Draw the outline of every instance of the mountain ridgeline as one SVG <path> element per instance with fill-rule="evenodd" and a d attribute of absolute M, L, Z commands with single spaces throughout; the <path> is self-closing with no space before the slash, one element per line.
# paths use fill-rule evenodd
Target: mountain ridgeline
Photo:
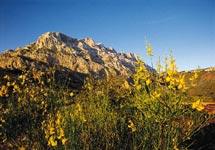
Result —
<path fill-rule="evenodd" d="M 95 78 L 102 78 L 106 77 L 119 76 L 127 78 L 135 72 L 136 62 L 138 61 L 138 57 L 132 53 L 118 53 L 115 49 L 106 47 L 103 44 L 97 43 L 91 38 L 78 39 L 72 38 L 62 33 L 56 32 L 46 32 L 39 37 L 36 41 L 30 44 L 23 47 L 18 48 L 5 51 L 0 54 L 0 76 L 2 77 L 9 73 L 18 74 L 24 70 L 39 70 L 46 71 L 51 67 L 57 68 L 58 76 L 62 78 L 71 77 L 73 82 L 71 86 L 75 87 L 83 85 L 84 80 L 87 76 L 91 76 Z M 215 99 L 215 68 L 208 68 L 199 70 L 199 77 L 197 82 L 197 86 L 189 90 L 189 94 L 193 96 L 207 97 L 211 100 Z M 188 77 L 194 73 L 191 71 L 187 72 L 181 72 Z M 148 70 L 154 71 L 154 69 L 149 66 L 145 64 Z"/>
<path fill-rule="evenodd" d="M 41 35 L 37 40 L 37 41 L 29 45 L 13 50 L 9 50 L 5 52 L 0 55 L 0 67 L 3 68 L 11 69 L 36 68 L 42 68 L 52 66 L 56 66 L 70 70 L 76 72 L 84 74 L 90 74 L 94 76 L 105 76 L 114 75 L 127 76 L 133 72 L 135 68 L 135 63 L 138 59 L 137 56 L 131 53 L 118 53 L 112 48 L 108 48 L 101 44 L 95 43 L 93 39 L 89 38 L 82 39 L 80 40 L 69 37 L 61 33 L 57 32 L 48 32 Z"/>

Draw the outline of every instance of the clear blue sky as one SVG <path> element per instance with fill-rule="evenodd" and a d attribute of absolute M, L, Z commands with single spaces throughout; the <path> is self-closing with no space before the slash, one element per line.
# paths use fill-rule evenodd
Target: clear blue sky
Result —
<path fill-rule="evenodd" d="M 47 31 L 55 31 L 62 32 L 70 36 L 77 38 L 83 38 L 87 36 L 92 37 L 95 41 L 104 43 L 105 45 L 113 47 L 119 51 L 132 52 L 142 56 L 143 59 L 149 62 L 145 55 L 145 39 L 151 42 L 154 48 L 154 52 L 156 56 L 165 56 L 171 49 L 176 58 L 178 66 L 180 70 L 196 68 L 197 66 L 204 67 L 215 66 L 215 0 L 66 0 L 11 0 L 0 0 L 0 50 L 8 49 L 26 45 L 36 40 L 38 36 Z"/>

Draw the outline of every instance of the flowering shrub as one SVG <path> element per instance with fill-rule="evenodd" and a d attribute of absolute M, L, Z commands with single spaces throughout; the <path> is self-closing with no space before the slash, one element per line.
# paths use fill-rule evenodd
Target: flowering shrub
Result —
<path fill-rule="evenodd" d="M 188 88 L 187 79 L 190 85 L 194 86 L 199 73 L 196 73 L 188 79 L 182 74 L 178 72 L 174 58 L 170 54 L 170 57 L 165 59 L 163 66 L 159 61 L 157 71 L 149 70 L 141 60 L 137 62 L 136 72 L 131 76 L 129 80 L 124 77 L 112 77 L 95 81 L 95 79 L 88 78 L 84 86 L 81 90 L 76 90 L 71 88 L 67 84 L 63 85 L 56 82 L 56 71 L 54 68 L 44 71 L 34 69 L 20 72 L 15 75 L 8 74 L 0 77 L 0 101 L 1 99 L 0 107 L 1 111 L 0 120 L 0 145 L 7 149 L 101 149 L 159 149 L 163 150 L 170 149 L 187 149 L 186 141 L 202 127 L 207 124 L 207 120 L 214 115 L 208 115 L 204 110 L 204 106 L 199 99 L 189 97 L 186 93 Z M 148 56 L 153 57 L 153 47 L 148 43 L 146 47 Z M 64 80 L 65 84 L 69 79 Z"/>

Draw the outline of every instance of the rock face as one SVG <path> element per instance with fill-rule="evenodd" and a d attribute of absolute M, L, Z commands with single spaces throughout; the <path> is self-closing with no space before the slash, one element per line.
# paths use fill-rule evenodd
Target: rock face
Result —
<path fill-rule="evenodd" d="M 130 53 L 127 54 L 123 53 L 118 53 L 112 48 L 107 48 L 101 44 L 97 44 L 93 39 L 87 38 L 79 40 L 74 38 L 69 37 L 61 33 L 57 32 L 48 32 L 43 34 L 38 38 L 36 42 L 21 48 L 16 49 L 7 51 L 0 54 L 0 68 L 9 69 L 22 69 L 31 67 L 32 68 L 38 68 L 50 66 L 59 66 L 70 70 L 76 72 L 86 74 L 91 74 L 94 76 L 103 76 L 116 75 L 127 76 L 134 72 L 135 67 L 135 63 L 138 59 L 134 54 Z"/>

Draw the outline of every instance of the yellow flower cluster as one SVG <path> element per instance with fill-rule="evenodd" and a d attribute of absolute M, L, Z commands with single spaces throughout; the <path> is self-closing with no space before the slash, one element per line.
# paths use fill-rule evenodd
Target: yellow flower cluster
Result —
<path fill-rule="evenodd" d="M 4 85 L 2 85 L 0 89 L 0 97 L 8 97 L 9 96 L 8 93 L 8 87 Z"/>
<path fill-rule="evenodd" d="M 192 108 L 197 110 L 200 111 L 204 110 L 205 107 L 204 106 L 201 102 L 202 101 L 198 100 L 192 103 Z"/>
<path fill-rule="evenodd" d="M 56 116 L 52 117 L 49 119 L 47 124 L 46 125 L 44 121 L 43 124 L 43 125 L 45 129 L 45 137 L 48 141 L 48 145 L 52 147 L 56 147 L 59 143 L 60 142 L 64 145 L 66 144 L 67 140 L 65 137 L 65 134 L 62 126 L 63 120 L 63 118 L 59 112 L 58 113 L 57 111 Z"/>
<path fill-rule="evenodd" d="M 151 98 L 157 99 L 161 97 L 161 96 L 160 92 L 156 91 L 154 91 L 151 96 L 153 97 Z"/>
<path fill-rule="evenodd" d="M 149 43 L 147 43 L 146 46 L 146 54 L 149 56 L 153 56 L 153 49 L 151 44 Z"/>
<path fill-rule="evenodd" d="M 171 54 L 169 58 L 170 59 L 166 58 L 166 74 L 165 81 L 167 84 L 169 89 L 175 90 L 178 89 L 182 91 L 185 91 L 187 88 L 185 82 L 185 76 L 179 73 L 178 73 L 175 60 Z"/>
<path fill-rule="evenodd" d="M 4 78 L 6 81 L 5 85 L 1 85 L 0 90 L 0 97 L 8 97 L 9 95 L 9 93 L 10 91 L 14 93 L 20 93 L 21 91 L 19 84 L 15 81 L 11 80 L 11 78 L 7 75 L 5 76 L 4 77 Z M 12 91 L 10 90 L 9 92 L 9 89 L 12 89 Z"/>
<path fill-rule="evenodd" d="M 168 75 L 171 76 L 175 75 L 177 72 L 176 62 L 173 56 L 171 54 L 168 59 L 167 57 L 166 60 L 166 70 Z"/>
<path fill-rule="evenodd" d="M 74 113 L 71 113 L 70 115 L 72 119 L 77 118 L 82 122 L 83 122 L 83 123 L 87 121 L 83 112 L 81 105 L 78 103 L 77 103 L 74 108 Z"/>
<path fill-rule="evenodd" d="M 168 85 L 168 88 L 171 89 L 175 90 L 178 89 L 182 91 L 183 91 L 187 89 L 185 82 L 185 76 L 183 75 L 179 75 L 179 76 L 175 74 L 175 76 L 174 76 L 167 74 L 166 78 L 165 80 Z"/>
<path fill-rule="evenodd" d="M 145 66 L 145 64 L 143 62 L 139 61 L 137 62 L 138 68 L 137 66 L 136 73 L 134 75 L 134 85 L 137 90 L 141 90 L 144 86 L 145 88 L 145 85 L 149 86 L 152 82 L 151 78 L 152 76 Z"/>

